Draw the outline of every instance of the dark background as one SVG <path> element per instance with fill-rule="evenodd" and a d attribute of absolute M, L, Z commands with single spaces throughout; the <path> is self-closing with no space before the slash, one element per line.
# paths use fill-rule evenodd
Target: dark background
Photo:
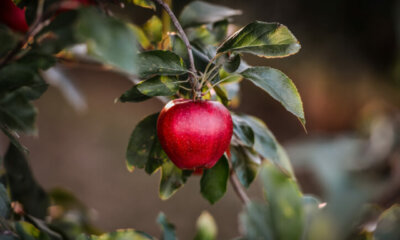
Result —
<path fill-rule="evenodd" d="M 131 82 L 120 75 L 78 66 L 63 66 L 65 72 L 86 98 L 88 109 L 83 112 L 75 111 L 56 88 L 51 87 L 36 104 L 39 110 L 38 122 L 39 134 L 35 137 L 23 137 L 22 140 L 30 150 L 30 162 L 37 180 L 48 190 L 58 186 L 70 190 L 92 209 L 94 224 L 105 231 L 131 227 L 159 236 L 159 231 L 155 221 L 158 212 L 163 211 L 176 226 L 179 239 L 193 238 L 196 219 L 205 208 L 215 216 L 219 229 L 219 239 L 227 239 L 238 235 L 237 216 L 241 209 L 241 204 L 230 187 L 225 197 L 214 205 L 210 205 L 199 194 L 199 177 L 192 177 L 184 187 L 168 201 L 160 201 L 157 194 L 159 178 L 159 173 L 149 177 L 141 169 L 129 174 L 125 166 L 125 152 L 130 134 L 137 122 L 147 115 L 159 111 L 163 105 L 158 100 L 150 100 L 140 104 L 128 103 L 114 103 L 114 99 L 131 86 Z M 308 135 L 305 134 L 299 122 L 272 99 L 247 81 L 242 83 L 241 104 L 235 111 L 243 112 L 257 116 L 263 119 L 281 142 L 288 143 L 300 138 L 310 138 L 316 135 L 334 136 L 354 131 L 358 128 L 363 109 L 373 105 L 398 109 L 400 105 L 399 87 L 400 83 L 399 39 L 400 35 L 400 2 L 385 0 L 358 0 L 354 1 L 340 0 L 331 1 L 309 0 L 300 1 L 290 0 L 247 0 L 211 1 L 243 10 L 243 15 L 235 18 L 235 23 L 242 25 L 255 20 L 276 21 L 288 26 L 302 44 L 301 52 L 288 58 L 269 60 L 246 56 L 247 62 L 256 65 L 267 65 L 280 69 L 293 79 L 303 99 L 307 122 Z M 135 7 L 127 6 L 124 14 L 139 25 L 151 16 L 151 11 Z M 261 196 L 257 182 L 250 188 L 250 196 L 257 197 Z M 173 6 L 178 13 L 187 1 L 176 0 Z M 5 140 L 0 138 L 0 149 L 3 153 L 6 147 Z"/>

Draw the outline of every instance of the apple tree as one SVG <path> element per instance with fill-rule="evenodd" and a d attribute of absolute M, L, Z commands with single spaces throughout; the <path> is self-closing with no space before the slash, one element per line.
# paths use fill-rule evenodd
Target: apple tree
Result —
<path fill-rule="evenodd" d="M 368 231 L 358 228 L 360 224 L 337 224 L 341 221 L 334 217 L 335 209 L 315 197 L 303 194 L 298 184 L 288 155 L 264 122 L 257 118 L 234 110 L 239 100 L 240 81 L 250 81 L 277 101 L 305 127 L 306 122 L 300 95 L 293 81 L 280 70 L 266 66 L 249 66 L 243 56 L 249 54 L 268 59 L 288 57 L 300 51 L 300 43 L 287 27 L 279 23 L 254 21 L 239 28 L 232 21 L 242 11 L 201 1 L 190 2 L 178 15 L 173 12 L 170 1 L 156 0 L 34 0 L 1 0 L 0 7 L 0 127 L 9 140 L 8 150 L 1 160 L 0 207 L 0 239 L 156 239 L 146 233 L 133 229 L 123 229 L 104 234 L 92 226 L 87 217 L 87 208 L 72 195 L 60 189 L 46 192 L 34 179 L 27 161 L 28 151 L 19 140 L 19 134 L 36 134 L 35 122 L 37 111 L 32 103 L 44 94 L 49 84 L 42 77 L 55 69 L 55 64 L 89 62 L 123 74 L 136 83 L 116 100 L 121 103 L 142 102 L 154 97 L 165 103 L 165 107 L 158 112 L 146 117 L 134 128 L 127 144 L 126 165 L 128 170 L 142 169 L 149 175 L 161 171 L 159 197 L 167 201 L 193 175 L 201 175 L 201 196 L 213 204 L 223 197 L 230 183 L 243 204 L 243 210 L 239 217 L 241 233 L 240 239 L 278 239 L 283 240 L 310 239 L 394 239 L 399 236 L 400 209 L 397 205 L 387 209 L 379 218 L 375 229 Z M 127 21 L 110 9 L 123 8 L 128 3 L 155 10 L 154 15 L 142 26 Z M 216 225 L 211 215 L 205 211 L 199 218 L 194 239 L 201 240 L 216 239 Z M 163 231 L 162 239 L 176 239 L 175 227 L 161 212 L 156 220 Z M 253 201 L 245 191 L 258 176 L 263 185 L 264 201 Z M 66 216 L 73 211 L 77 215 L 77 221 L 70 221 Z M 163 11 L 162 20 L 156 13 L 157 8 Z M 77 46 L 85 51 L 77 51 Z"/>

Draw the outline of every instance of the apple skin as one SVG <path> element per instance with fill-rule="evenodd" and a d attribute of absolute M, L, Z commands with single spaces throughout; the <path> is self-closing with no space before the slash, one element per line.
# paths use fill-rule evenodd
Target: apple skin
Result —
<path fill-rule="evenodd" d="M 176 166 L 181 169 L 212 168 L 229 146 L 233 130 L 233 125 L 230 113 L 221 103 L 215 101 L 180 99 L 175 99 L 166 104 L 159 116 L 157 124 L 157 134 L 162 147 L 167 155 Z"/>
<path fill-rule="evenodd" d="M 29 27 L 26 21 L 25 16 L 25 10 L 23 9 L 18 8 L 12 1 L 13 0 L 0 0 L 0 22 L 6 25 L 15 31 L 18 31 L 24 33 L 28 31 Z"/>
<path fill-rule="evenodd" d="M 80 6 L 84 6 L 95 5 L 96 3 L 96 1 L 94 0 L 65 0 L 61 2 L 59 10 L 56 12 L 59 13 L 67 11 L 76 9 L 80 7 Z"/>

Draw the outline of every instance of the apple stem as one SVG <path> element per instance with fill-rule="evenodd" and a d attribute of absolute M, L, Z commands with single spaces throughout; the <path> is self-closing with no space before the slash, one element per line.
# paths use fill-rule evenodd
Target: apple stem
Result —
<path fill-rule="evenodd" d="M 187 49 L 189 61 L 190 63 L 190 70 L 189 74 L 190 78 L 190 83 L 192 87 L 193 96 L 193 100 L 200 99 L 201 99 L 202 94 L 201 93 L 201 86 L 199 83 L 196 75 L 197 71 L 195 67 L 193 54 L 192 49 L 192 47 L 188 39 L 186 34 L 183 29 L 177 18 L 167 3 L 166 3 L 162 0 L 152 0 L 155 2 L 159 4 L 165 11 L 170 17 L 173 23 L 180 35 Z"/>

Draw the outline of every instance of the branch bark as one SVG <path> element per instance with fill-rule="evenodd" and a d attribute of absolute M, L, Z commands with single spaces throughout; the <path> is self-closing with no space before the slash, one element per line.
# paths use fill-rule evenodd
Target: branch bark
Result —
<path fill-rule="evenodd" d="M 198 83 L 196 79 L 196 74 L 197 72 L 195 67 L 193 54 L 192 49 L 192 47 L 182 27 L 174 13 L 172 11 L 168 4 L 166 3 L 162 0 L 152 0 L 155 2 L 159 4 L 167 13 L 170 17 L 173 23 L 181 37 L 187 49 L 189 61 L 190 63 L 190 82 L 193 90 L 194 98 L 202 97 L 201 96 L 201 87 Z"/>
<path fill-rule="evenodd" d="M 240 183 L 234 170 L 231 170 L 230 177 L 230 181 L 234 190 L 242 202 L 243 204 L 247 205 L 250 201 L 250 199 Z"/>

